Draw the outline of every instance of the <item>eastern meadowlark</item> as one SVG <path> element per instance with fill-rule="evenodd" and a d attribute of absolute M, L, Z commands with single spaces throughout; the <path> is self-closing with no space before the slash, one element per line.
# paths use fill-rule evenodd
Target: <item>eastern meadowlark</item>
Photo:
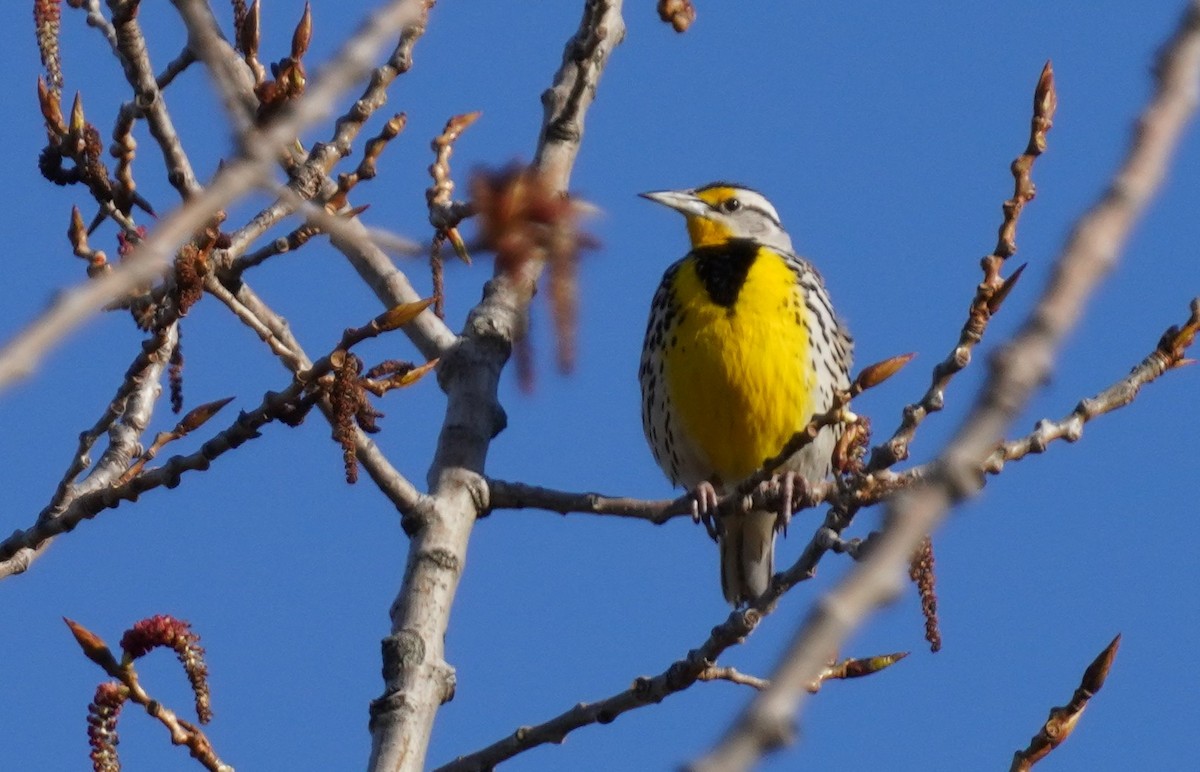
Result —
<path fill-rule="evenodd" d="M 808 261 L 796 255 L 774 207 L 760 192 L 718 181 L 695 190 L 650 192 L 642 196 L 683 213 L 693 249 L 667 269 L 653 298 L 640 366 L 643 427 L 656 460 L 673 483 L 691 488 L 701 511 L 779 453 L 791 435 L 804 427 L 815 413 L 828 410 L 835 389 L 848 388 L 853 341 L 835 314 L 820 275 Z M 774 571 L 774 540 L 777 527 L 787 524 L 775 512 L 756 511 L 725 518 L 717 524 L 724 598 L 735 606 L 753 601 L 767 589 Z M 837 430 L 832 426 L 774 470 L 816 482 L 829 475 Z"/>

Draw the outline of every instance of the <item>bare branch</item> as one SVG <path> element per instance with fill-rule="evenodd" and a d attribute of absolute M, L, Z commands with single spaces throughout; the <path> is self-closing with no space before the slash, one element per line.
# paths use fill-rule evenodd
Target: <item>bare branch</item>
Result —
<path fill-rule="evenodd" d="M 100 0 L 83 0 L 75 6 L 82 7 L 86 12 L 88 25 L 99 30 L 109 43 L 115 53 L 117 51 L 118 45 L 116 33 L 113 27 L 104 16 L 100 8 Z"/>
<path fill-rule="evenodd" d="M 161 91 L 150 61 L 145 39 L 138 19 L 137 4 L 122 0 L 109 0 L 117 42 L 117 49 L 123 64 L 126 78 L 133 90 L 135 107 L 146 119 L 150 132 L 162 152 L 168 180 L 185 200 L 199 191 L 200 187 L 169 114 L 164 95 Z"/>
<path fill-rule="evenodd" d="M 248 413 L 241 413 L 234 423 L 203 444 L 200 449 L 186 456 L 174 456 L 161 466 L 143 472 L 119 484 L 92 486 L 77 495 L 50 517 L 45 510 L 31 528 L 17 531 L 0 543 L 0 579 L 24 570 L 28 566 L 17 562 L 26 551 L 41 552 L 56 535 L 71 531 L 84 521 L 95 517 L 105 510 L 116 508 L 124 501 L 136 501 L 143 492 L 162 487 L 176 487 L 184 472 L 208 470 L 213 460 L 248 441 L 260 437 L 259 429 L 269 422 L 294 411 L 301 387 L 295 386 L 279 394 L 268 393 L 260 405 Z"/>
<path fill-rule="evenodd" d="M 713 665 L 718 655 L 754 630 L 762 618 L 756 610 L 734 611 L 726 622 L 714 629 L 711 637 L 699 649 L 689 652 L 686 658 L 677 661 L 661 674 L 652 678 L 637 677 L 631 688 L 609 698 L 593 703 L 580 703 L 567 712 L 536 726 L 523 726 L 507 737 L 485 748 L 438 768 L 436 772 L 481 772 L 534 747 L 550 743 L 562 743 L 570 732 L 588 725 L 610 723 L 623 713 L 658 702 L 691 686 L 698 681 L 726 680 L 762 691 L 771 687 L 768 680 L 744 674 L 731 667 Z M 809 686 L 814 693 L 825 680 L 863 677 L 883 670 L 905 657 L 908 653 L 896 653 L 867 658 L 829 662 Z"/>
<path fill-rule="evenodd" d="M 258 106 L 254 91 L 255 81 L 248 68 L 221 33 L 214 17 L 209 3 L 201 0 L 172 0 L 184 23 L 188 33 L 187 50 L 204 63 L 215 84 L 233 128 L 235 137 L 244 138 L 253 127 L 253 117 Z"/>
<path fill-rule="evenodd" d="M 347 218 L 336 216 L 303 200 L 299 195 L 285 187 L 278 190 L 282 200 L 303 213 L 329 235 L 331 244 L 345 256 L 381 302 L 387 307 L 416 302 L 422 298 L 403 273 L 397 268 L 357 217 Z M 457 337 L 432 311 L 420 315 L 403 327 L 404 332 L 427 360 L 439 358 L 457 342 Z"/>
<path fill-rule="evenodd" d="M 758 677 L 742 673 L 734 668 L 714 665 L 707 668 L 698 676 L 698 680 L 703 681 L 725 680 L 737 684 L 749 686 L 757 690 L 763 690 L 769 686 L 769 681 Z"/>
<path fill-rule="evenodd" d="M 981 261 L 985 277 L 978 286 L 958 341 L 946 358 L 935 366 L 930 386 L 918 402 L 905 407 L 902 421 L 889 440 L 872 450 L 869 468 L 875 470 L 886 468 L 908 457 L 909 444 L 926 416 L 943 408 L 945 391 L 953 377 L 969 364 L 974 349 L 982 339 L 991 318 L 1018 280 L 1023 270 L 1023 265 L 1006 279 L 999 274 L 1003 264 L 1016 250 L 1015 235 L 1018 222 L 1025 205 L 1036 196 L 1031 173 L 1035 161 L 1046 148 L 1046 136 L 1051 127 L 1057 101 L 1051 64 L 1046 62 L 1035 90 L 1033 115 L 1027 150 L 1010 165 L 1014 181 L 1014 195 L 1003 204 L 1004 218 L 1000 227 L 998 242 L 993 252 Z"/>
<path fill-rule="evenodd" d="M 300 380 L 307 384 L 329 371 L 330 357 L 325 357 L 314 364 L 308 357 L 283 318 L 278 315 L 252 291 L 247 284 L 242 283 L 235 295 L 228 295 L 234 301 L 230 308 L 241 308 L 237 315 L 257 331 L 262 330 L 280 346 L 279 360 Z M 380 490 L 403 516 L 413 516 L 424 511 L 426 506 L 425 498 L 390 462 L 378 447 L 356 426 L 354 432 L 355 454 L 357 459 Z M 327 419 L 333 424 L 333 411 L 328 399 L 324 394 L 317 404 Z M 423 312 L 417 319 L 431 316 Z"/>
<path fill-rule="evenodd" d="M 1190 345 L 1200 327 L 1200 296 L 1191 302 L 1191 315 L 1182 327 L 1172 327 L 1165 332 L 1156 348 L 1125 377 L 1093 397 L 1081 400 L 1072 412 L 1057 422 L 1044 419 L 1038 422 L 1033 432 L 1021 438 L 1003 443 L 984 461 L 983 472 L 996 475 L 1002 471 L 1006 462 L 1023 459 L 1028 455 L 1044 452 L 1049 444 L 1057 440 L 1076 442 L 1082 437 L 1084 426 L 1094 418 L 1130 404 L 1143 386 L 1171 370 L 1185 365 L 1189 361 L 1184 358 L 1186 347 Z"/>
<path fill-rule="evenodd" d="M 105 276 L 63 293 L 58 302 L 0 348 L 0 388 L 31 371 L 38 360 L 60 339 L 89 316 L 139 286 L 156 278 L 167 268 L 169 255 L 200 226 L 210 221 L 212 215 L 260 183 L 276 159 L 276 152 L 292 141 L 303 128 L 328 115 L 339 95 L 369 70 L 372 59 L 387 40 L 423 14 L 424 2 L 417 0 L 392 0 L 370 17 L 356 36 L 350 38 L 301 99 L 292 105 L 292 109 L 246 139 L 242 158 L 223 167 L 209 187 L 164 218 L 126 261 Z"/>
<path fill-rule="evenodd" d="M 725 650 L 740 643 L 755 630 L 763 616 L 756 609 L 734 610 L 723 623 L 713 628 L 709 638 L 701 645 L 654 677 L 637 677 L 630 688 L 597 702 L 578 704 L 569 710 L 539 725 L 522 727 L 506 738 L 478 751 L 438 768 L 437 772 L 482 772 L 529 749 L 548 743 L 561 743 L 571 731 L 588 725 L 609 723 L 625 712 L 660 702 L 667 697 L 689 687 L 711 668 Z"/>
<path fill-rule="evenodd" d="M 1010 772 L 1027 772 L 1039 761 L 1060 745 L 1072 733 L 1088 702 L 1102 688 L 1113 663 L 1121 638 L 1119 633 L 1087 668 L 1068 705 L 1052 708 L 1046 721 L 1025 749 L 1015 752 Z"/>
<path fill-rule="evenodd" d="M 199 407 L 183 419 L 173 432 L 164 434 L 131 466 L 129 450 L 117 460 L 125 467 L 115 467 L 104 477 L 114 481 L 103 486 L 93 484 L 64 503 L 57 503 L 43 512 L 35 525 L 0 542 L 0 579 L 27 568 L 28 561 L 16 561 L 24 553 L 38 553 L 57 535 L 74 529 L 78 524 L 126 501 L 134 501 L 144 492 L 160 487 L 176 487 L 185 471 L 206 471 L 217 457 L 260 436 L 259 429 L 275 420 L 293 422 L 302 418 L 312 404 L 319 401 L 328 411 L 328 399 L 305 397 L 305 390 L 332 369 L 332 356 L 327 356 L 311 364 L 304 354 L 285 349 L 297 365 L 297 378 L 284 392 L 267 394 L 259 405 L 248 413 L 242 412 L 233 424 L 203 444 L 198 451 L 186 456 L 174 456 L 162 466 L 146 471 L 140 470 L 161 446 L 196 429 L 222 403 Z M 402 513 L 409 514 L 423 506 L 424 496 L 390 465 L 374 445 L 359 432 L 356 436 L 356 449 L 365 468 L 382 491 Z M 399 307 L 380 315 L 363 327 L 347 330 L 339 344 L 341 350 L 397 327 L 428 306 L 426 302 L 413 307 Z M 271 335 L 255 313 L 238 302 L 243 317 L 252 319 Z"/>
<path fill-rule="evenodd" d="M 558 190 L 566 191 L 584 131 L 584 118 L 593 99 L 603 70 L 613 49 L 622 42 L 625 32 L 620 0 L 589 0 L 585 3 L 584 16 L 577 33 L 566 45 L 561 66 L 555 76 L 553 85 L 541 95 L 545 113 L 533 164 Z"/>
<path fill-rule="evenodd" d="M 54 536 L 73 527 L 73 512 L 81 500 L 104 492 L 120 477 L 140 450 L 140 440 L 148 425 L 161 388 L 159 383 L 178 336 L 178 325 L 170 325 L 144 342 L 141 350 L 127 371 L 120 387 L 103 415 L 91 429 L 81 434 L 79 444 L 70 464 L 49 504 L 39 514 L 35 525 L 27 531 L 18 531 L 0 543 L 0 579 L 26 570 L 45 550 Z M 74 479 L 90 464 L 89 452 L 100 435 L 108 432 L 108 446 L 86 478 L 77 484 Z"/>
<path fill-rule="evenodd" d="M 496 396 L 500 372 L 508 358 L 515 332 L 520 329 L 533 286 L 542 266 L 530 260 L 520 276 L 503 273 L 488 282 L 483 300 L 471 311 L 459 343 L 440 361 L 439 380 L 448 397 L 445 420 L 429 475 L 434 502 L 420 522 L 409 523 L 413 531 L 403 584 L 392 608 L 392 632 L 384 641 L 385 693 L 372 704 L 370 726 L 372 737 L 371 770 L 421 770 L 436 710 L 453 695 L 453 671 L 444 658 L 444 639 L 471 529 L 484 504 L 482 472 L 490 441 L 503 427 L 506 419 Z M 588 0 L 578 32 L 568 44 L 555 84 L 543 97 L 546 111 L 535 164 L 558 191 L 566 192 L 582 132 L 583 118 L 611 52 L 625 33 L 620 0 Z M 420 659 L 405 655 L 415 645 L 425 652 Z"/>
<path fill-rule="evenodd" d="M 573 513 L 610 515 L 645 520 L 657 525 L 691 513 L 691 495 L 685 495 L 673 500 L 645 500 L 622 497 L 613 497 L 591 492 L 576 493 L 551 489 L 522 483 L 490 479 L 486 481 L 488 493 L 487 509 L 485 515 L 499 509 L 541 509 L 565 515 Z"/>

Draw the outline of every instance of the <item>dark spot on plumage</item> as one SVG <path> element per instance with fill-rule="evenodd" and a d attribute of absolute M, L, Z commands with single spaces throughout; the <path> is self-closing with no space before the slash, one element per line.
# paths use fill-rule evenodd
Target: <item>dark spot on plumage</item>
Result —
<path fill-rule="evenodd" d="M 728 308 L 734 305 L 745 282 L 749 271 L 758 254 L 759 247 L 754 241 L 747 239 L 732 239 L 724 244 L 693 249 L 691 256 L 694 260 L 696 274 L 709 297 L 715 304 Z"/>

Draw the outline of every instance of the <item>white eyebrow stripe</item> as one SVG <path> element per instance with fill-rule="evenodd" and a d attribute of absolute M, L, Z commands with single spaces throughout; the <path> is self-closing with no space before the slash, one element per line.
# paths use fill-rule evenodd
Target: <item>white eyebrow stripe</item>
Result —
<path fill-rule="evenodd" d="M 783 228 L 781 220 L 776 209 L 764 195 L 753 189 L 731 182 L 713 182 L 692 191 L 695 195 L 719 188 L 730 189 L 745 209 L 753 210 L 765 216 L 781 229 Z M 720 211 L 720 202 L 715 202 L 708 205 L 715 211 Z"/>
<path fill-rule="evenodd" d="M 782 228 L 782 225 L 778 213 L 772 204 L 761 194 L 755 191 L 741 188 L 738 192 L 738 196 L 744 206 L 756 210 L 768 217 L 778 226 Z"/>

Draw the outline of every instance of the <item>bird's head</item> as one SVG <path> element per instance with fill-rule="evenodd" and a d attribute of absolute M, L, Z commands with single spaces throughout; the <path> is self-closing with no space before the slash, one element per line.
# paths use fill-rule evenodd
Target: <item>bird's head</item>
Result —
<path fill-rule="evenodd" d="M 719 245 L 736 238 L 750 239 L 765 246 L 788 252 L 792 252 L 792 243 L 781 223 L 774 207 L 762 194 L 748 188 L 725 182 L 715 182 L 693 190 L 647 192 L 640 196 L 677 210 L 684 215 L 693 248 Z"/>

